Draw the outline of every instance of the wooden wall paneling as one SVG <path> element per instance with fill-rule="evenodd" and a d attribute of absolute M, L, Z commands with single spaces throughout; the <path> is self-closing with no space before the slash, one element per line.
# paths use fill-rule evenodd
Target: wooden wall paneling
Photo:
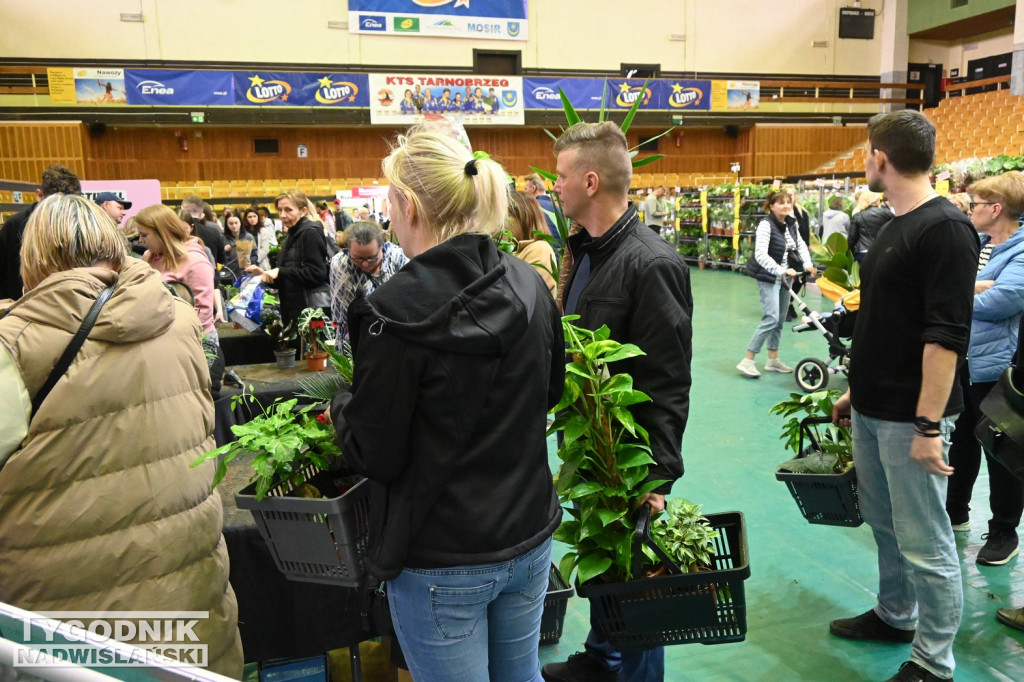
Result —
<path fill-rule="evenodd" d="M 755 147 L 755 175 L 776 176 L 809 173 L 819 166 L 846 152 L 866 139 L 866 128 L 859 126 L 758 126 Z"/>
<path fill-rule="evenodd" d="M 66 123 L 0 123 L 0 178 L 38 183 L 43 172 L 51 163 L 62 163 L 82 178 L 84 169 L 84 162 L 81 137 L 83 128 L 80 123 L 70 122 Z"/>

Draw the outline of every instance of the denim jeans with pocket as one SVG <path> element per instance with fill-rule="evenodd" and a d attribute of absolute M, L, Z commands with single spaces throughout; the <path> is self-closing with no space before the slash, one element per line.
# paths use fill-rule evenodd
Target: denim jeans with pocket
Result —
<path fill-rule="evenodd" d="M 389 603 L 395 630 L 413 678 L 418 682 L 489 682 L 540 682 L 538 650 L 541 620 L 550 567 L 551 541 L 550 537 L 537 547 L 508 561 L 490 564 L 432 569 L 407 568 L 387 585 Z"/>
<path fill-rule="evenodd" d="M 913 423 L 896 422 L 869 417 L 852 410 L 852 432 L 860 511 L 872 530 L 878 548 L 879 586 L 876 614 L 890 626 L 905 630 L 918 629 L 910 651 L 912 660 L 941 678 L 951 678 L 955 667 L 952 648 L 962 616 L 963 600 L 960 562 L 950 521 L 945 511 L 947 477 L 926 472 L 910 455 L 911 444 L 915 438 Z M 955 416 L 941 420 L 942 453 L 947 458 Z"/>
<path fill-rule="evenodd" d="M 790 291 L 781 281 L 767 282 L 757 280 L 762 310 L 762 317 L 748 346 L 748 351 L 756 355 L 767 341 L 767 350 L 774 351 L 779 349 L 781 338 L 781 332 L 784 326 L 790 298 Z"/>

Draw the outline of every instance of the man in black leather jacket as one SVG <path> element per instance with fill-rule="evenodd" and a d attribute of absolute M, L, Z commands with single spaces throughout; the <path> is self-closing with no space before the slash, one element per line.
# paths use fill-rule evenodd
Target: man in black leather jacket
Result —
<path fill-rule="evenodd" d="M 664 509 L 665 496 L 683 472 L 681 442 L 688 415 L 690 382 L 692 296 L 687 266 L 668 243 L 638 220 L 636 207 L 628 204 L 627 198 L 632 172 L 625 136 L 614 123 L 579 123 L 566 130 L 555 144 L 557 180 L 554 191 L 560 195 L 564 214 L 583 229 L 568 239 L 572 264 L 563 295 L 564 313 L 581 315 L 575 324 L 592 330 L 607 324 L 615 341 L 637 344 L 646 355 L 616 363 L 616 371 L 631 374 L 635 388 L 649 395 L 652 401 L 634 406 L 635 419 L 649 433 L 652 455 L 656 462 L 651 468 L 647 479 L 669 481 L 642 499 L 658 511 Z M 664 648 L 621 654 L 610 647 L 603 632 L 593 623 L 584 654 L 573 655 L 566 663 L 547 664 L 541 672 L 545 680 L 563 682 L 625 679 L 634 682 L 663 680 Z"/>

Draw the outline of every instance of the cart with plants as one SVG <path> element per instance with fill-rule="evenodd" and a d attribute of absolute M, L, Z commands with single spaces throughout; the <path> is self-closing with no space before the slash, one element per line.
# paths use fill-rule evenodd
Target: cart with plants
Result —
<path fill-rule="evenodd" d="M 802 514 L 809 523 L 855 527 L 864 523 L 860 513 L 852 451 L 852 441 L 849 429 L 832 423 L 832 408 L 839 391 L 821 391 L 807 395 L 791 394 L 789 399 L 773 406 L 770 412 L 787 418 L 780 437 L 795 457 L 778 465 L 775 478 L 785 483 Z"/>

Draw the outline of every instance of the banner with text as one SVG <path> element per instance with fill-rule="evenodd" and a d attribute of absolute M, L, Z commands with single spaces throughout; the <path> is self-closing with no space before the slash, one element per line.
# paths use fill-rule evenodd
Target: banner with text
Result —
<path fill-rule="evenodd" d="M 59 104 L 123 105 L 127 103 L 124 69 L 60 67 L 47 69 L 49 93 L 52 103 Z"/>
<path fill-rule="evenodd" d="M 565 78 L 524 78 L 524 100 L 526 109 L 561 109 L 563 105 L 558 93 L 560 87 L 577 110 L 600 109 L 602 92 L 605 91 L 605 107 L 609 110 L 630 108 L 637 98 L 643 96 L 640 109 L 677 111 L 690 110 L 709 110 L 711 106 L 711 82 L 698 80 L 651 80 L 642 96 L 643 80 Z"/>
<path fill-rule="evenodd" d="M 127 103 L 131 105 L 184 105 L 231 106 L 235 104 L 235 93 L 233 73 L 229 71 L 195 71 L 141 70 L 129 69 L 124 72 L 127 95 Z"/>
<path fill-rule="evenodd" d="M 349 32 L 354 33 L 513 40 L 527 40 L 527 0 L 349 0 Z"/>
<path fill-rule="evenodd" d="M 329 106 L 353 108 L 370 106 L 366 74 L 271 72 L 234 72 L 235 104 L 240 105 L 281 106 Z"/>
<path fill-rule="evenodd" d="M 523 79 L 519 77 L 502 76 L 398 74 L 369 74 L 369 87 L 373 100 L 370 104 L 371 124 L 406 125 L 446 115 L 457 117 L 464 125 L 523 125 L 525 121 L 523 102 Z"/>

